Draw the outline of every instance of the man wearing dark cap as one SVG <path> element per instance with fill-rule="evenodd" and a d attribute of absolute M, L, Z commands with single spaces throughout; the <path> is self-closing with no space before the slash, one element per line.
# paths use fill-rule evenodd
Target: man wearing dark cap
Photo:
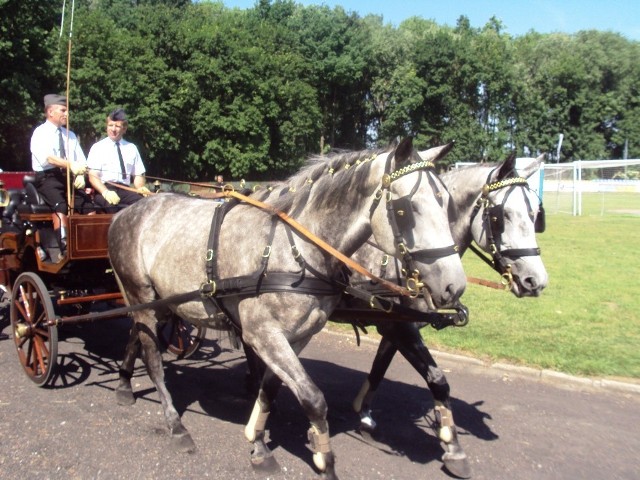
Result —
<path fill-rule="evenodd" d="M 108 115 L 106 123 L 107 137 L 94 144 L 91 148 L 88 156 L 89 176 L 90 182 L 96 193 L 94 202 L 106 212 L 113 213 L 136 202 L 151 192 L 146 187 L 145 168 L 137 148 L 134 144 L 123 139 L 128 127 L 128 123 L 125 111 L 117 108 Z"/>
<path fill-rule="evenodd" d="M 30 146 L 32 157 L 32 168 L 36 174 L 36 188 L 44 200 L 53 210 L 53 225 L 59 242 L 62 256 L 66 249 L 66 231 L 68 227 L 67 180 L 67 169 L 69 169 L 74 186 L 78 189 L 83 189 L 85 185 L 84 174 L 87 169 L 86 158 L 74 133 L 66 129 L 67 121 L 67 97 L 55 94 L 44 95 L 44 108 L 46 121 L 35 129 L 31 138 Z M 76 195 L 74 204 L 79 205 L 83 202 L 83 198 Z"/>

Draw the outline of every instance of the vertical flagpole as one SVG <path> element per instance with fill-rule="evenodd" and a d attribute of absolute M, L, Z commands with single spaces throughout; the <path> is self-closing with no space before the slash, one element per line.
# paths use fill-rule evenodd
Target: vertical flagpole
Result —
<path fill-rule="evenodd" d="M 67 155 L 70 155 L 69 144 L 69 133 L 70 129 L 69 120 L 69 105 L 70 83 L 71 57 L 73 26 L 75 4 L 75 0 L 72 0 L 71 5 L 71 13 L 69 33 L 68 44 L 67 67 L 66 78 L 67 128 L 66 149 Z M 71 159 L 67 157 L 67 173 L 66 177 L 67 187 L 67 203 L 69 210 L 69 214 L 73 213 L 75 196 L 71 182 L 70 165 Z M 66 0 L 64 0 L 61 27 L 64 25 L 64 16 L 66 4 Z"/>

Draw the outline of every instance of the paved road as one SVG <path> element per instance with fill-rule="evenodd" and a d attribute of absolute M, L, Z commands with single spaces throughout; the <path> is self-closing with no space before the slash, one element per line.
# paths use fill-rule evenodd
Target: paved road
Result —
<path fill-rule="evenodd" d="M 254 473 L 249 465 L 249 447 L 241 432 L 252 406 L 245 396 L 243 356 L 210 333 L 201 352 L 193 359 L 169 363 L 165 372 L 177 406 L 199 449 L 192 455 L 171 452 L 157 396 L 141 367 L 134 380 L 138 401 L 133 407 L 119 407 L 114 400 L 117 370 L 128 327 L 126 320 L 110 320 L 102 323 L 61 329 L 60 358 L 63 368 L 53 388 L 38 388 L 23 375 L 10 340 L 0 340 L 0 479 L 13 479 L 260 479 L 269 478 Z M 640 450 L 640 395 L 565 388 L 445 359 L 441 362 L 452 386 L 454 414 L 461 433 L 461 441 L 471 461 L 475 479 L 640 479 L 637 455 Z M 370 342 L 356 348 L 352 338 L 322 332 L 303 353 L 304 365 L 325 393 L 330 409 L 332 444 L 337 454 L 337 471 L 342 479 L 449 479 L 440 462 L 442 451 L 431 427 L 433 403 L 419 376 L 402 360 L 396 359 L 379 393 L 375 414 L 381 431 L 375 442 L 365 442 L 356 431 L 357 419 L 349 404 L 358 390 L 375 350 Z M 277 413 L 269 420 L 271 445 L 283 470 L 275 479 L 314 479 L 311 456 L 306 444 L 307 422 L 288 390 L 279 395 Z"/>

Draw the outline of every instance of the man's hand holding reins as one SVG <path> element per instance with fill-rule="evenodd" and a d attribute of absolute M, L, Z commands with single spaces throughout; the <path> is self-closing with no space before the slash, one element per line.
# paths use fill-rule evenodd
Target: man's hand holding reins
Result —
<path fill-rule="evenodd" d="M 69 167 L 73 173 L 76 176 L 85 174 L 87 170 L 87 164 L 84 162 L 80 162 L 70 161 L 69 163 Z"/>
<path fill-rule="evenodd" d="M 106 189 L 102 194 L 103 198 L 111 205 L 116 205 L 120 202 L 120 198 L 116 192 L 112 190 L 111 190 Z"/>
<path fill-rule="evenodd" d="M 76 175 L 74 181 L 74 186 L 77 190 L 81 190 L 85 188 L 86 185 L 84 176 L 83 174 L 81 175 Z"/>

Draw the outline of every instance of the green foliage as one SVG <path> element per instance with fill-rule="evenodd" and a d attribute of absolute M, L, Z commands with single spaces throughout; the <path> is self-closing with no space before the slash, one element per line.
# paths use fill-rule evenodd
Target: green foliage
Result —
<path fill-rule="evenodd" d="M 31 0 L 0 0 L 0 55 L 3 116 L 0 120 L 0 151 L 3 169 L 29 168 L 28 142 L 32 130 L 41 120 L 43 94 L 66 91 L 67 57 L 71 46 L 70 127 L 79 134 L 85 150 L 104 134 L 104 118 L 113 107 L 125 107 L 130 119 L 128 137 L 140 147 L 150 175 L 207 181 L 220 172 L 229 178 L 278 179 L 299 168 L 306 155 L 336 148 L 358 149 L 385 145 L 399 136 L 412 135 L 420 148 L 455 140 L 458 144 L 446 161 L 497 159 L 514 148 L 520 155 L 554 151 L 559 132 L 565 134 L 561 159 L 620 158 L 627 143 L 630 158 L 640 155 L 640 45 L 611 32 L 584 31 L 574 35 L 529 33 L 515 39 L 505 33 L 505 26 L 494 17 L 483 28 L 472 28 L 468 18 L 461 16 L 453 29 L 414 16 L 397 27 L 383 24 L 381 17 L 347 13 L 342 7 L 304 6 L 289 0 L 259 0 L 247 10 L 227 9 L 221 1 L 157 0 L 78 0 L 72 38 L 69 34 L 70 14 L 68 7 L 60 36 L 61 4 Z"/>
<path fill-rule="evenodd" d="M 5 170 L 23 170 L 30 167 L 29 141 L 33 125 L 42 119 L 43 99 L 45 93 L 64 92 L 65 81 L 61 78 L 58 82 L 53 78 L 48 77 L 48 60 L 59 44 L 54 33 L 60 20 L 57 8 L 50 2 L 43 2 L 39 0 L 0 0 L 0 64 L 2 68 L 0 75 L 0 108 L 4 114 L 0 116 L 0 165 Z"/>

